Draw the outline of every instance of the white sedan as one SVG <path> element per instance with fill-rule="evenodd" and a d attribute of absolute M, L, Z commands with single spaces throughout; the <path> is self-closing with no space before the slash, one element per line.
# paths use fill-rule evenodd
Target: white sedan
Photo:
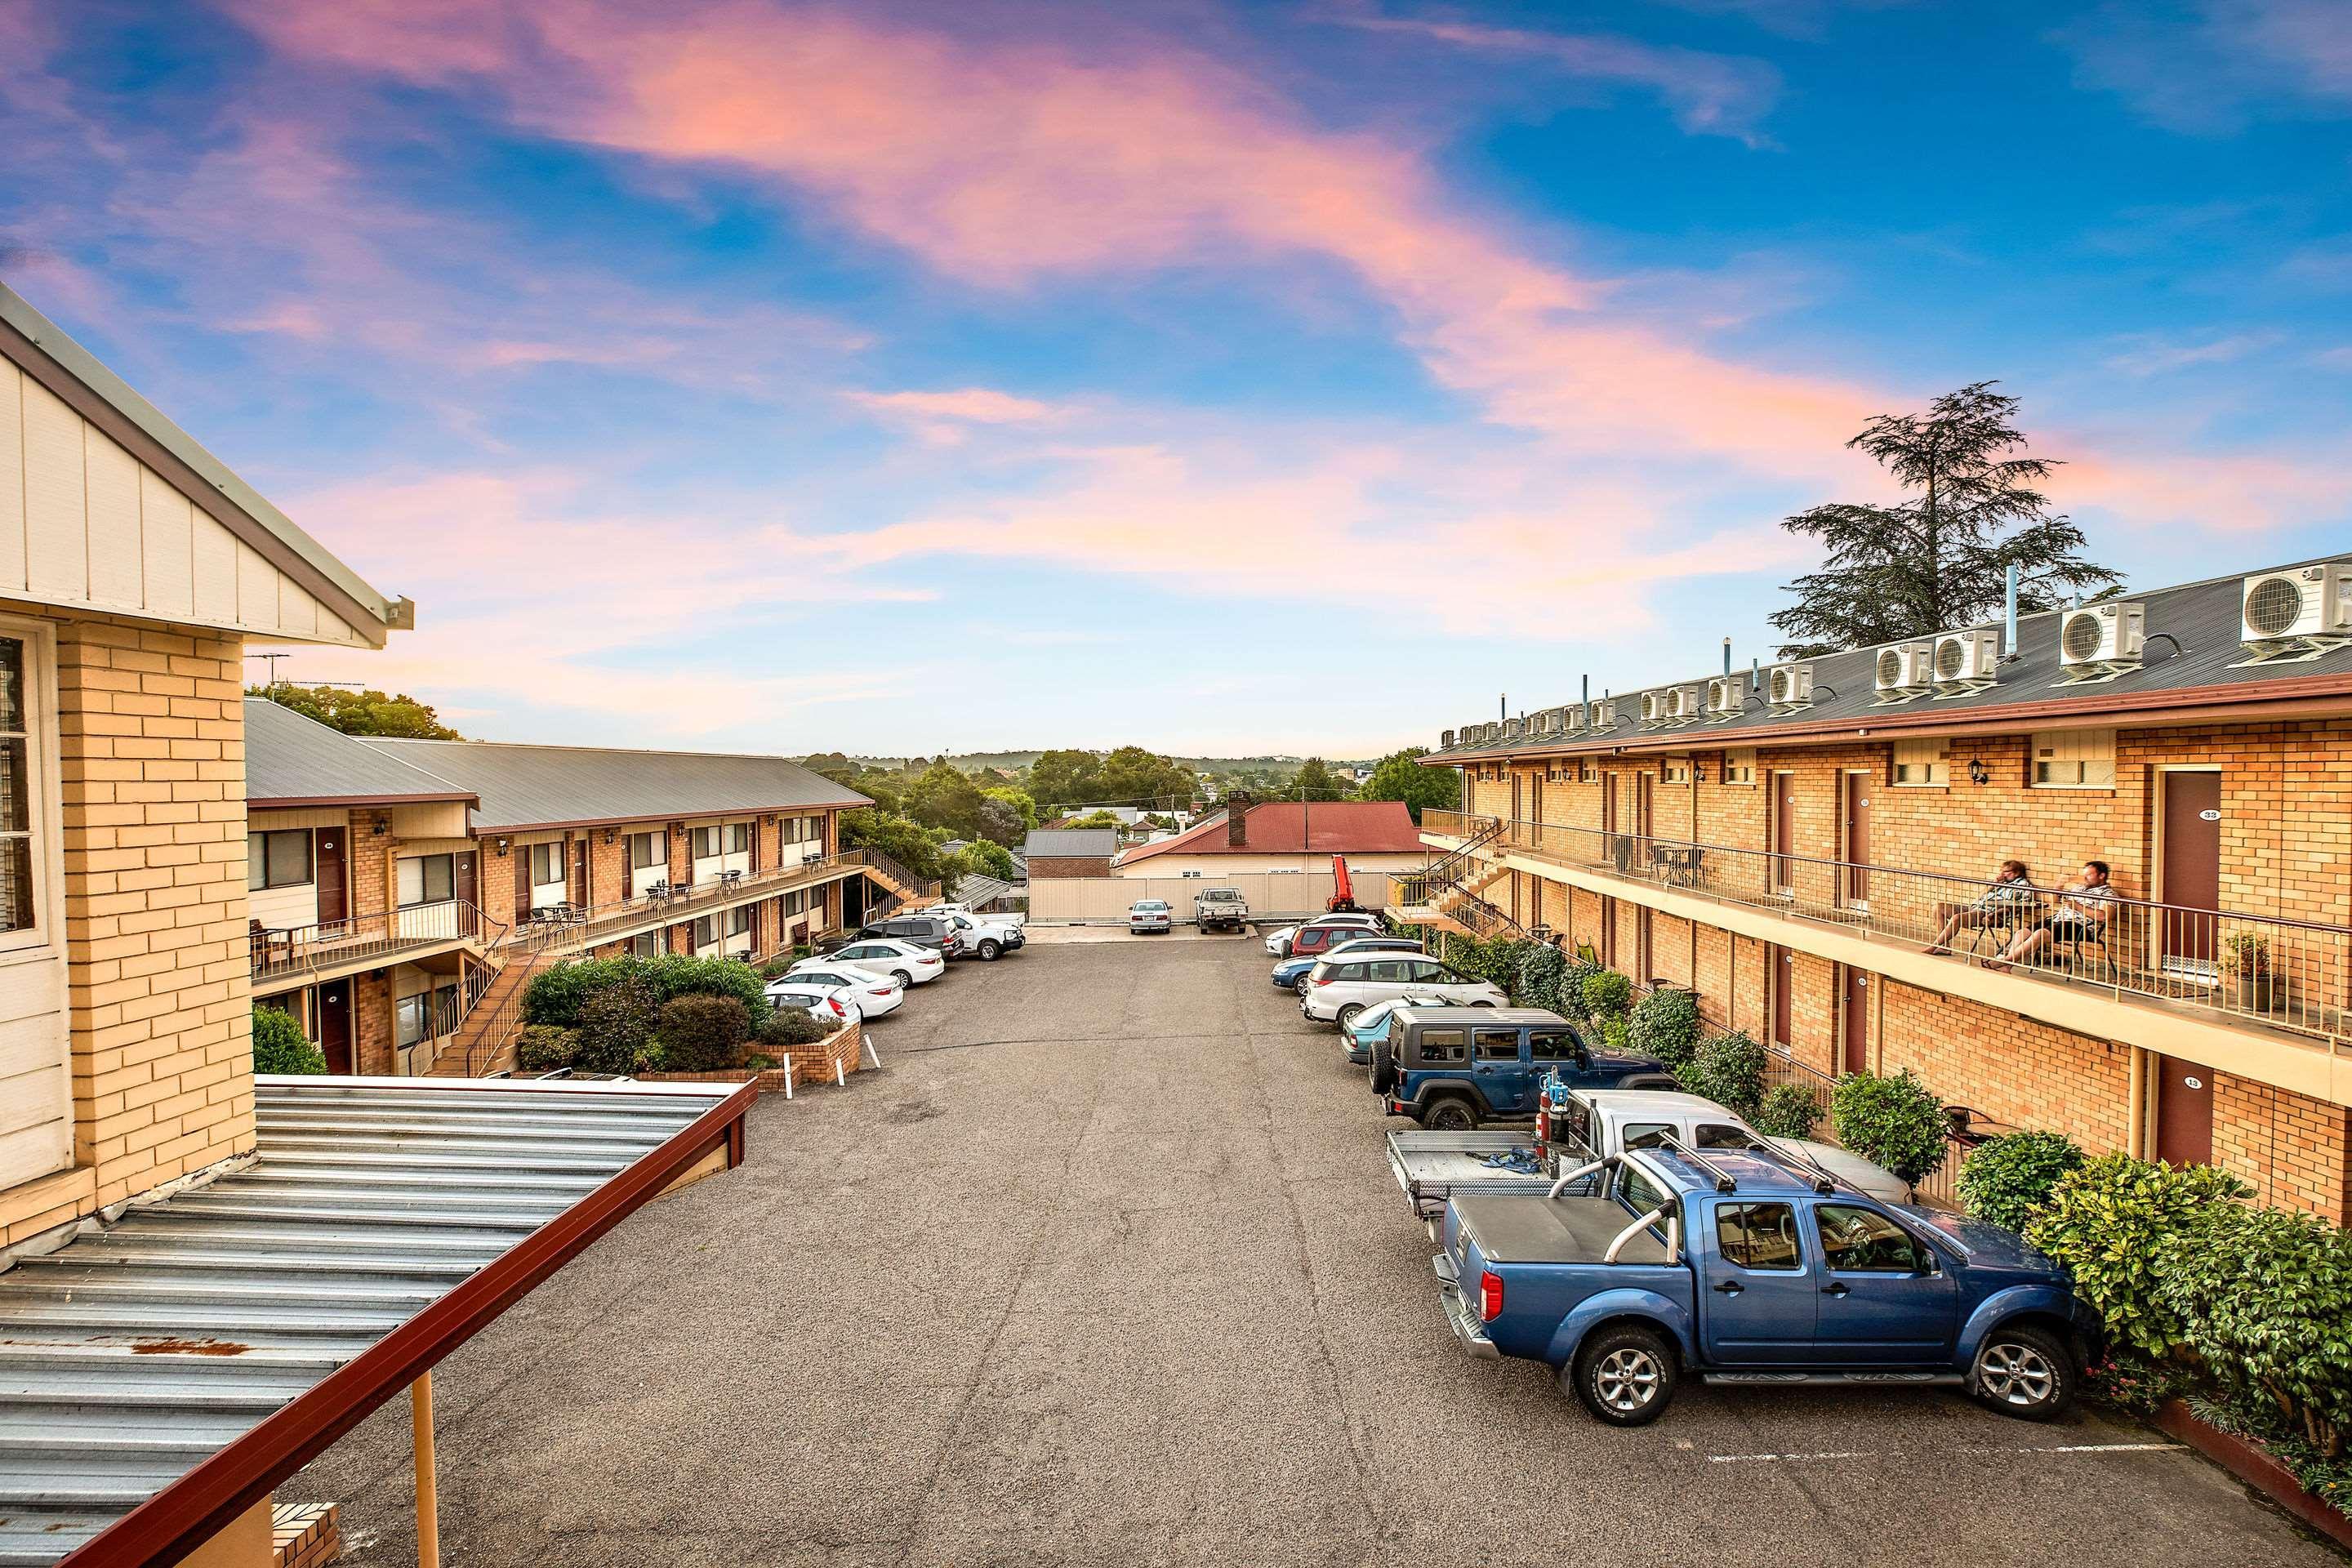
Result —
<path fill-rule="evenodd" d="M 945 973 L 946 961 L 940 952 L 913 943 L 888 938 L 868 938 L 852 942 L 823 957 L 824 963 L 893 977 L 907 986 L 927 984 Z"/>
<path fill-rule="evenodd" d="M 858 1021 L 863 1016 L 851 988 L 814 984 L 795 985 L 784 981 L 771 983 L 764 993 L 771 1005 L 779 1009 L 789 1007 L 798 1008 L 827 1023 Z"/>
<path fill-rule="evenodd" d="M 906 987 L 893 976 L 877 974 L 847 964 L 833 965 L 824 960 L 809 959 L 795 964 L 771 985 L 837 988 L 854 999 L 864 1017 L 877 1017 L 896 1010 L 904 999 Z"/>

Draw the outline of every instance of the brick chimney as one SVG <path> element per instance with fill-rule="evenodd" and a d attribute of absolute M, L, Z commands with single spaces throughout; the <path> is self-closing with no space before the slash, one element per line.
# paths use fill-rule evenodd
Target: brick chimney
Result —
<path fill-rule="evenodd" d="M 1252 799 L 1246 793 L 1235 792 L 1228 795 L 1228 847 L 1241 848 L 1247 847 L 1247 832 L 1246 820 Z"/>

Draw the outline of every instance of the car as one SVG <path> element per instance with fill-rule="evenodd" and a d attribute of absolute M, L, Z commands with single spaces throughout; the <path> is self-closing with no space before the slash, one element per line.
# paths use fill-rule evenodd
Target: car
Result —
<path fill-rule="evenodd" d="M 1601 1423 L 1644 1426 L 1665 1413 L 1684 1379 L 1773 1388 L 1958 1384 L 1997 1414 L 2045 1422 L 2066 1413 L 2098 1341 L 2095 1317 L 2059 1266 L 1998 1226 L 1866 1197 L 1821 1168 L 1776 1150 L 1703 1152 L 1668 1145 L 1608 1157 L 1599 1192 L 1476 1193 L 1447 1200 L 1433 1263 L 1441 1307 L 1456 1341 L 1474 1357 L 1538 1359 L 1553 1368 L 1559 1386 Z"/>
<path fill-rule="evenodd" d="M 922 984 L 939 979 L 946 971 L 946 960 L 939 951 L 898 939 L 875 937 L 856 939 L 839 945 L 823 956 L 833 964 L 854 966 L 866 972 L 895 977 L 905 986 Z"/>
<path fill-rule="evenodd" d="M 944 917 L 928 914 L 889 915 L 863 923 L 856 933 L 859 938 L 886 938 L 911 942 L 939 952 L 947 959 L 957 956 L 961 944 L 958 931 Z"/>
<path fill-rule="evenodd" d="M 851 994 L 865 1017 L 877 1017 L 895 1011 L 904 1000 L 906 987 L 893 976 L 877 974 L 846 964 L 835 964 L 824 959 L 807 959 L 794 964 L 774 984 L 834 987 Z"/>
<path fill-rule="evenodd" d="M 1143 900 L 1132 904 L 1129 911 L 1128 928 L 1131 933 L 1169 932 L 1173 930 L 1172 907 L 1164 900 Z"/>
<path fill-rule="evenodd" d="M 1204 932 L 1218 930 L 1240 931 L 1248 920 L 1248 908 L 1245 898 L 1237 888 L 1210 888 L 1194 896 L 1195 924 Z"/>
<path fill-rule="evenodd" d="M 1328 950 L 1327 956 L 1376 951 L 1421 953 L 1425 951 L 1420 942 L 1409 938 L 1364 935 L 1349 940 Z M 1303 995 L 1308 973 L 1318 960 L 1314 954 L 1284 959 L 1270 971 L 1272 984 L 1277 988 L 1291 990 Z"/>
<path fill-rule="evenodd" d="M 1299 931 L 1310 925 L 1350 925 L 1377 931 L 1381 929 L 1379 917 L 1369 913 L 1342 913 L 1316 917 L 1312 920 L 1276 930 L 1265 938 L 1266 952 L 1276 956 L 1290 956 L 1292 941 Z"/>
<path fill-rule="evenodd" d="M 1410 994 L 1429 994 L 1475 1006 L 1499 1007 L 1508 1005 L 1508 994 L 1492 983 L 1466 975 L 1423 953 L 1323 956 L 1309 973 L 1307 989 L 1301 996 L 1301 1012 L 1310 1019 L 1345 1026 L 1366 1008 L 1379 1002 L 1400 999 Z"/>
<path fill-rule="evenodd" d="M 776 1008 L 797 1007 L 821 1018 L 841 1021 L 858 1021 L 864 1016 L 852 988 L 820 985 L 814 983 L 803 985 L 779 980 L 770 984 L 764 993 L 770 1004 Z"/>
<path fill-rule="evenodd" d="M 1453 1007 L 1428 1013 L 1410 1008 L 1392 1015 L 1389 1035 L 1372 1047 L 1370 1082 L 1391 1116 L 1405 1116 L 1432 1131 L 1471 1131 L 1489 1121 L 1533 1120 L 1545 1082 L 1557 1081 L 1576 1089 L 1674 1089 L 1676 1081 L 1664 1062 L 1645 1055 L 1596 1048 L 1566 1019 L 1547 1010 L 1510 1006 L 1465 1014 Z"/>
<path fill-rule="evenodd" d="M 992 916 L 976 916 L 963 910 L 950 909 L 941 912 L 936 909 L 929 912 L 946 921 L 955 933 L 958 944 L 951 957 L 975 957 L 984 962 L 993 962 L 1003 953 L 1025 946 L 1025 935 L 1021 925 Z"/>
<path fill-rule="evenodd" d="M 1285 957 L 1295 958 L 1321 956 L 1344 944 L 1385 934 L 1380 925 L 1327 924 L 1318 922 L 1301 927 L 1294 935 Z"/>
<path fill-rule="evenodd" d="M 1378 1003 L 1365 1009 L 1340 1030 L 1346 1059 L 1352 1066 L 1369 1067 L 1376 1044 L 1389 1036 L 1395 1012 L 1402 1008 L 1438 1008 L 1454 1005 L 1436 996 L 1412 994 L 1394 1001 Z"/>

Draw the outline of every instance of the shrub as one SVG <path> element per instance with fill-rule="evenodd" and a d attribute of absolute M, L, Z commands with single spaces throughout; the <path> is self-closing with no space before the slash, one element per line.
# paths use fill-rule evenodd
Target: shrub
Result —
<path fill-rule="evenodd" d="M 582 1008 L 590 997 L 624 978 L 635 959 L 609 958 L 560 963 L 540 971 L 528 981 L 523 994 L 523 1010 L 526 1022 L 571 1029 L 579 1026 Z"/>
<path fill-rule="evenodd" d="M 733 996 L 686 994 L 672 998 L 660 1008 L 657 1028 L 666 1067 L 670 1070 L 690 1072 L 720 1070 L 731 1065 L 751 1034 L 750 1014 L 744 1005 Z"/>
<path fill-rule="evenodd" d="M 517 1047 L 517 1066 L 521 1071 L 548 1072 L 572 1067 L 579 1048 L 577 1031 L 543 1024 L 529 1024 L 520 1032 Z"/>
<path fill-rule="evenodd" d="M 1568 962 L 1559 949 L 1548 943 L 1531 944 L 1521 961 L 1517 990 L 1528 1005 L 1557 1013 L 1563 1010 L 1562 986 L 1568 972 Z"/>
<path fill-rule="evenodd" d="M 661 1059 L 655 1039 L 661 1005 L 648 985 L 632 981 L 607 986 L 594 993 L 581 1005 L 573 1067 L 582 1071 L 625 1074 L 654 1068 Z"/>
<path fill-rule="evenodd" d="M 2161 1243 L 2188 1228 L 2216 1202 L 2249 1195 L 2250 1190 L 2232 1175 L 2210 1166 L 2175 1167 L 2116 1153 L 2092 1158 L 2056 1182 L 2044 1205 L 2029 1219 L 2024 1234 L 2032 1245 L 2072 1272 L 2077 1294 L 2099 1314 L 2113 1342 L 2160 1360 L 2183 1340 L 2185 1330 L 2179 1313 L 2157 1293 L 2155 1268 Z"/>
<path fill-rule="evenodd" d="M 1813 1094 L 1801 1084 L 1780 1084 L 1765 1093 L 1755 1114 L 1749 1119 L 1758 1131 L 1768 1136 L 1795 1139 L 1810 1139 L 1820 1119 L 1821 1108 Z"/>
<path fill-rule="evenodd" d="M 1527 941 L 1505 939 L 1489 942 L 1465 941 L 1454 943 L 1449 955 L 1454 967 L 1516 994 L 1519 986 L 1521 966 L 1528 952 L 1541 945 Z"/>
<path fill-rule="evenodd" d="M 1623 1018 L 1632 1005 L 1633 987 L 1629 977 L 1614 970 L 1601 969 L 1584 977 L 1579 987 L 1585 1016 L 1600 1021 Z"/>
<path fill-rule="evenodd" d="M 1915 1184 L 1944 1160 L 1948 1124 L 1940 1100 L 1906 1068 L 1889 1078 L 1861 1071 L 1840 1079 L 1832 1093 L 1832 1118 L 1838 1142 L 1885 1168 L 1907 1184 Z"/>
<path fill-rule="evenodd" d="M 1992 1138 L 1978 1147 L 1962 1165 L 1956 1189 L 1965 1212 L 1970 1216 L 2019 1232 L 2045 1202 L 2058 1180 L 2085 1163 L 2084 1151 L 2064 1134 L 2046 1131 L 2027 1131 Z"/>
<path fill-rule="evenodd" d="M 1747 1116 L 1752 1116 L 1759 1109 L 1763 1096 L 1767 1058 L 1763 1047 L 1744 1032 L 1735 1031 L 1711 1037 L 1699 1043 L 1690 1059 L 1675 1068 L 1675 1076 L 1686 1089 Z M 1634 1020 L 1637 1033 L 1641 1016 L 1638 1009 Z"/>
<path fill-rule="evenodd" d="M 526 1021 L 565 1027 L 579 1026 L 587 1000 L 617 985 L 633 984 L 646 988 L 657 1006 L 685 994 L 732 996 L 754 1015 L 765 1002 L 761 974 L 751 966 L 731 958 L 663 954 L 649 958 L 631 956 L 567 962 L 541 972 L 529 981 L 523 996 Z"/>
<path fill-rule="evenodd" d="M 778 1007 L 772 1010 L 758 1022 L 752 1037 L 762 1047 L 780 1047 L 813 1044 L 825 1037 L 832 1030 L 806 1011 L 797 1007 Z"/>
<path fill-rule="evenodd" d="M 1677 1069 L 1692 1060 L 1700 1040 L 1701 1024 L 1696 993 L 1660 985 L 1633 1007 L 1629 1021 L 1629 1040 L 1633 1049 L 1660 1060 L 1671 1069 Z"/>
<path fill-rule="evenodd" d="M 323 1074 L 328 1068 L 322 1051 L 310 1041 L 297 1020 L 283 1009 L 257 1005 L 252 1008 L 252 1040 L 255 1072 L 269 1074 Z"/>
<path fill-rule="evenodd" d="M 2352 1431 L 2352 1235 L 2311 1215 L 2208 1202 L 2189 1224 L 2160 1238 L 2156 1254 L 2156 1296 L 2182 1326 L 2182 1336 L 2241 1408 L 2270 1407 L 2320 1458 L 2341 1458 Z"/>
<path fill-rule="evenodd" d="M 1580 952 L 1570 960 L 1560 984 L 1560 1005 L 1557 1010 L 1576 1021 L 1591 1022 L 1593 1015 L 1584 996 L 1583 987 L 1587 980 L 1604 972 L 1598 963 Z"/>

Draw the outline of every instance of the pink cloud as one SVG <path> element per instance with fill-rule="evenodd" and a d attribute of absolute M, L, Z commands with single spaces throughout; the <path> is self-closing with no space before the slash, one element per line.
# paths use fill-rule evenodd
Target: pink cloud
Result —
<path fill-rule="evenodd" d="M 1057 411 L 1053 405 L 983 386 L 940 391 L 861 392 L 847 394 L 850 401 L 877 413 L 962 421 L 986 425 L 1032 423 L 1054 417 Z"/>

